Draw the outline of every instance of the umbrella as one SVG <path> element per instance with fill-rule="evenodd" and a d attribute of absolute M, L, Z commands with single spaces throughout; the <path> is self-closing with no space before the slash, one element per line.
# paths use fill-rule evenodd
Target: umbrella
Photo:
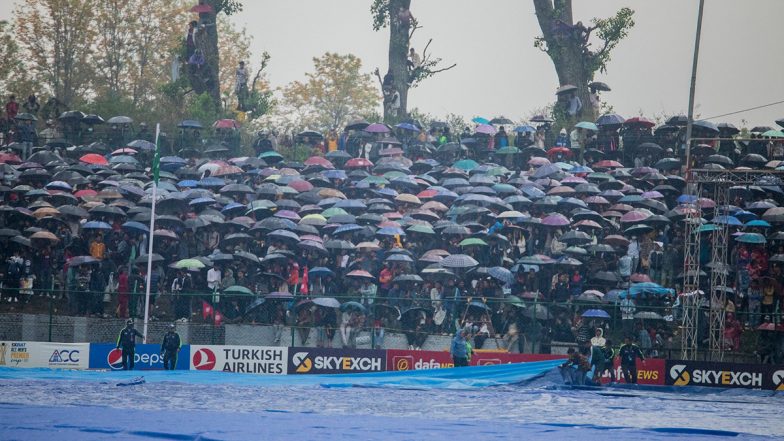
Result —
<path fill-rule="evenodd" d="M 341 311 L 347 311 L 353 309 L 365 314 L 368 312 L 365 306 L 355 301 L 349 301 L 339 305 Z M 321 299 L 316 299 L 315 298 L 314 303 L 319 304 L 315 301 Z"/>
<path fill-rule="evenodd" d="M 574 85 L 568 84 L 564 84 L 566 85 L 562 85 L 556 90 L 555 94 L 558 95 L 569 92 L 576 91 L 578 88 Z"/>
<path fill-rule="evenodd" d="M 734 239 L 738 242 L 753 244 L 764 244 L 767 242 L 766 238 L 762 235 L 758 233 L 744 233 Z"/>
<path fill-rule="evenodd" d="M 143 254 L 139 256 L 134 260 L 134 264 L 140 265 L 141 264 L 146 264 L 148 261 L 148 254 Z M 150 255 L 150 259 L 153 263 L 160 262 L 161 262 L 165 260 L 160 254 L 154 253 Z"/>
<path fill-rule="evenodd" d="M 375 279 L 375 277 L 368 272 L 363 270 L 355 270 L 346 274 L 346 277 L 351 277 L 367 279 Z"/>
<path fill-rule="evenodd" d="M 364 129 L 366 132 L 373 133 L 389 133 L 390 129 L 385 125 L 380 123 L 374 123 L 369 125 Z"/>
<path fill-rule="evenodd" d="M 634 318 L 637 319 L 660 320 L 664 319 L 661 315 L 655 312 L 649 311 L 642 311 L 635 314 L 634 313 Z"/>
<path fill-rule="evenodd" d="M 611 91 L 611 89 L 606 83 L 597 81 L 594 81 L 588 84 L 588 85 L 590 89 L 593 89 L 599 91 Z"/>
<path fill-rule="evenodd" d="M 514 278 L 510 270 L 502 267 L 496 266 L 497 267 L 492 267 L 488 269 L 488 275 L 502 283 L 507 284 L 511 284 L 514 282 Z"/>
<path fill-rule="evenodd" d="M 455 268 L 457 269 L 474 267 L 478 265 L 478 262 L 470 256 L 463 254 L 453 254 L 444 258 L 440 263 L 441 266 L 445 268 Z"/>
<path fill-rule="evenodd" d="M 108 230 L 110 230 L 113 228 L 108 223 L 99 221 L 89 221 L 91 222 L 87 222 L 82 225 L 82 229 Z"/>
<path fill-rule="evenodd" d="M 615 114 L 605 114 L 597 118 L 596 125 L 601 127 L 604 126 L 610 127 L 614 126 L 618 126 L 622 125 L 625 121 L 625 119 L 619 115 Z"/>
<path fill-rule="evenodd" d="M 179 269 L 190 269 L 188 270 L 196 269 L 200 269 L 205 268 L 205 264 L 199 260 L 191 258 L 187 259 L 183 259 L 176 262 L 171 266 Z"/>
<path fill-rule="evenodd" d="M 115 116 L 106 121 L 106 122 L 110 124 L 128 124 L 133 123 L 133 119 L 129 117 L 125 116 Z"/>
<path fill-rule="evenodd" d="M 609 319 L 610 315 L 605 311 L 600 309 L 590 309 L 583 312 L 582 317 L 589 318 L 602 318 Z"/>
<path fill-rule="evenodd" d="M 248 288 L 243 286 L 237 285 L 233 285 L 222 290 L 222 293 L 229 295 L 252 296 L 255 294 Z"/>
<path fill-rule="evenodd" d="M 80 161 L 88 164 L 97 165 L 108 165 L 109 163 L 106 158 L 98 154 L 90 153 L 83 156 L 79 158 Z"/>
<path fill-rule="evenodd" d="M 329 297 L 319 297 L 314 299 L 313 298 L 313 303 L 320 306 L 330 308 L 339 308 L 341 305 L 337 299 Z"/>
<path fill-rule="evenodd" d="M 81 266 L 79 265 L 98 263 L 99 261 L 91 256 L 76 256 L 67 261 L 69 266 Z"/>
<path fill-rule="evenodd" d="M 505 117 L 496 117 L 489 121 L 490 124 L 499 125 L 509 125 L 513 124 L 513 121 Z"/>
<path fill-rule="evenodd" d="M 586 121 L 581 121 L 576 124 L 575 127 L 578 128 L 586 129 L 587 130 L 598 131 L 598 127 L 595 123 Z"/>

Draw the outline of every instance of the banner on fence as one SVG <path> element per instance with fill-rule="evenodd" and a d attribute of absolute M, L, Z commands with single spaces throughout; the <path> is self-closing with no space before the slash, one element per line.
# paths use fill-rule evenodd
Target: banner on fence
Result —
<path fill-rule="evenodd" d="M 665 359 L 650 359 L 643 360 L 636 360 L 637 374 L 636 376 L 637 384 L 656 385 L 665 385 Z M 621 369 L 619 357 L 615 357 L 613 364 L 613 377 L 617 383 L 624 383 L 626 382 Z M 608 384 L 611 379 L 611 375 L 609 371 L 605 371 L 600 380 L 602 384 Z"/>
<path fill-rule="evenodd" d="M 449 352 L 441 351 L 387 350 L 387 370 L 396 371 L 431 369 L 453 367 L 453 362 Z M 566 358 L 565 356 L 548 354 L 518 354 L 487 351 L 489 352 L 474 352 L 470 364 L 476 366 L 515 363 L 541 361 Z"/>
<path fill-rule="evenodd" d="M 104 343 L 90 344 L 89 369 L 101 369 L 122 370 L 122 351 L 116 348 L 116 344 Z M 160 344 L 137 344 L 135 348 L 134 365 L 134 370 L 163 370 L 164 368 Z M 188 370 L 190 352 L 189 345 L 182 345 L 176 365 L 176 370 Z"/>
<path fill-rule="evenodd" d="M 331 349 L 323 348 L 289 348 L 288 374 L 325 374 L 348 373 L 378 372 L 387 370 L 386 351 L 382 350 Z"/>
<path fill-rule="evenodd" d="M 86 343 L 61 343 L 39 342 L 9 341 L 1 341 L 0 346 L 0 366 L 27 368 L 52 368 L 87 369 L 89 364 L 90 345 Z"/>
<path fill-rule="evenodd" d="M 285 347 L 237 346 L 200 345 L 190 345 L 190 370 L 204 370 L 275 375 L 285 375 L 287 371 L 287 364 L 289 348 Z"/>
<path fill-rule="evenodd" d="M 784 366 L 780 366 L 756 364 L 741 364 L 718 362 L 667 360 L 666 365 L 666 384 L 678 386 L 703 386 L 729 388 L 743 388 L 775 390 L 784 390 Z"/>

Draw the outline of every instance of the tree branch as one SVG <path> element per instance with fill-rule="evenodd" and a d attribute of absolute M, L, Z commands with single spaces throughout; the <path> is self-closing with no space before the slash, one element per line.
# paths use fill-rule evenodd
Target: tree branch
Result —
<path fill-rule="evenodd" d="M 455 62 L 454 64 L 448 67 L 436 70 L 429 70 L 430 75 L 434 75 L 434 74 L 449 70 L 455 67 L 456 67 L 457 64 Z"/>

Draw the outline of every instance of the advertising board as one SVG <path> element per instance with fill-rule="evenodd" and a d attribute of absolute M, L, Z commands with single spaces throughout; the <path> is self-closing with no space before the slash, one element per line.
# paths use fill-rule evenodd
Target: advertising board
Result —
<path fill-rule="evenodd" d="M 387 350 L 387 370 L 396 371 L 432 369 L 453 367 L 453 362 L 449 352 L 442 351 Z M 558 359 L 564 359 L 566 356 L 547 354 L 518 354 L 486 351 L 488 352 L 474 352 L 470 364 L 475 366 L 540 361 Z"/>
<path fill-rule="evenodd" d="M 665 359 L 650 359 L 636 361 L 637 373 L 637 384 L 654 385 L 665 385 Z M 616 357 L 613 364 L 613 371 L 616 383 L 626 383 L 620 367 L 620 360 Z M 600 380 L 602 384 L 608 384 L 611 379 L 610 373 L 606 371 Z"/>
<path fill-rule="evenodd" d="M 331 349 L 325 348 L 289 348 L 288 374 L 324 374 L 378 372 L 386 370 L 387 364 L 386 351 L 382 350 Z"/>
<path fill-rule="evenodd" d="M 784 390 L 784 366 L 780 366 L 757 364 L 741 364 L 718 362 L 667 360 L 666 365 L 666 384 L 677 386 L 706 386 L 710 387 Z"/>
<path fill-rule="evenodd" d="M 101 369 L 122 370 L 122 351 L 116 348 L 116 345 L 108 343 L 90 344 L 89 369 Z M 135 348 L 134 365 L 134 370 L 162 370 L 164 369 L 160 346 L 159 344 L 137 344 Z M 189 345 L 182 345 L 176 365 L 176 370 L 188 370 L 190 366 L 189 361 L 190 352 Z"/>
<path fill-rule="evenodd" d="M 190 345 L 190 370 L 204 370 L 273 375 L 286 375 L 289 348 L 285 347 L 238 346 Z"/>
<path fill-rule="evenodd" d="M 0 346 L 0 366 L 27 368 L 46 368 L 87 369 L 89 365 L 90 345 L 86 343 L 61 343 L 39 342 L 9 341 L 1 341 Z"/>

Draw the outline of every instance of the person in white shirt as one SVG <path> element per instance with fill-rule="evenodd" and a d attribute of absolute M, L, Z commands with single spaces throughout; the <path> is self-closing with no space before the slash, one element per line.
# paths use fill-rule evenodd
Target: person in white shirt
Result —
<path fill-rule="evenodd" d="M 207 288 L 213 292 L 213 302 L 218 304 L 219 300 L 218 291 L 220 290 L 221 286 L 222 275 L 221 271 L 217 266 L 213 266 L 207 273 Z"/>

